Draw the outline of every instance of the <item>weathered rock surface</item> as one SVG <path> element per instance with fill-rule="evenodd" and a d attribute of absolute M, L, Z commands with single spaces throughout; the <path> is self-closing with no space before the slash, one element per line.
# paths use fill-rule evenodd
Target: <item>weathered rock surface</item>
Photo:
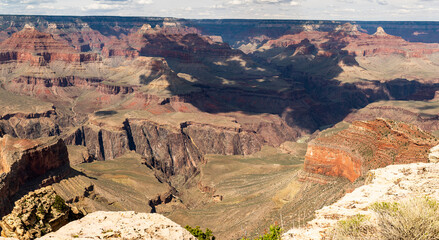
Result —
<path fill-rule="evenodd" d="M 6 216 L 4 216 L 0 222 L 0 226 L 2 230 L 1 236 L 6 237 L 13 237 L 26 240 L 38 238 L 48 233 L 59 229 L 70 221 L 78 218 L 79 216 L 74 213 L 69 206 L 65 204 L 64 200 L 57 195 L 51 187 L 45 187 L 30 193 L 29 193 L 19 200 L 15 202 L 15 206 L 12 212 Z"/>
<path fill-rule="evenodd" d="M 428 196 L 439 201 L 439 164 L 433 163 L 413 163 L 411 164 L 394 165 L 370 171 L 367 175 L 366 185 L 360 187 L 349 193 L 332 205 L 323 208 L 317 211 L 315 219 L 307 223 L 305 227 L 296 229 L 292 229 L 283 235 L 283 239 L 295 239 L 308 240 L 327 239 L 336 225 L 338 221 L 354 215 L 361 214 L 368 216 L 372 216 L 372 211 L 368 207 L 372 204 L 378 202 L 393 202 L 412 197 Z"/>
<path fill-rule="evenodd" d="M 19 191 L 21 186 L 27 182 L 45 174 L 52 170 L 69 166 L 69 162 L 67 148 L 63 140 L 55 138 L 45 138 L 33 140 L 13 138 L 7 134 L 0 139 L 0 198 L 0 215 L 3 215 L 12 208 L 11 198 Z"/>
<path fill-rule="evenodd" d="M 309 143 L 305 160 L 305 170 L 313 173 L 317 173 L 332 176 L 339 176 L 347 178 L 351 181 L 355 181 L 359 177 L 365 174 L 368 170 L 382 167 L 393 164 L 397 164 L 419 162 L 428 162 L 428 153 L 430 149 L 437 144 L 438 140 L 430 134 L 414 126 L 399 122 L 381 119 L 365 122 L 353 122 L 350 126 L 343 130 L 338 128 L 328 130 Z"/>
<path fill-rule="evenodd" d="M 94 212 L 79 220 L 70 223 L 60 229 L 57 232 L 51 233 L 41 238 L 42 240 L 49 239 L 125 239 L 129 240 L 140 239 L 150 240 L 161 239 L 170 239 L 195 240 L 195 238 L 185 229 L 163 216 L 158 214 L 153 214 L 130 212 Z"/>
<path fill-rule="evenodd" d="M 429 161 L 432 163 L 439 163 L 439 145 L 436 146 L 430 149 L 430 152 L 428 158 L 429 156 Z"/>

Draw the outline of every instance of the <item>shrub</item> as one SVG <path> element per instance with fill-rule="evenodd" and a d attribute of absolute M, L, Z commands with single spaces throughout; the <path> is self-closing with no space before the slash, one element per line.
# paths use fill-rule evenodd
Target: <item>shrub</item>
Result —
<path fill-rule="evenodd" d="M 439 239 L 439 210 L 438 212 L 439 205 L 436 201 L 429 198 L 413 198 L 401 202 L 396 205 L 394 203 L 390 208 L 380 207 L 374 207 L 373 210 L 377 213 L 379 222 L 379 231 L 381 236 L 385 239 L 409 239 L 428 240 Z"/>
<path fill-rule="evenodd" d="M 337 224 L 337 226 L 333 234 L 332 239 L 364 239 L 373 232 L 373 227 L 369 223 L 369 219 L 366 215 L 358 214 L 344 220 L 340 220 Z"/>
<path fill-rule="evenodd" d="M 377 219 L 377 223 L 373 224 L 363 215 L 357 215 L 345 220 L 339 221 L 334 231 L 332 239 L 406 239 L 429 240 L 439 240 L 439 203 L 435 200 L 426 197 L 422 198 L 412 198 L 404 200 L 400 202 L 381 202 L 372 204 L 369 208 L 376 213 Z"/>
<path fill-rule="evenodd" d="M 282 230 L 280 227 L 280 226 L 275 225 L 271 225 L 268 232 L 263 235 L 259 237 L 254 239 L 255 240 L 281 240 L 281 236 Z M 244 238 L 241 240 L 248 240 L 250 239 Z"/>
<path fill-rule="evenodd" d="M 55 198 L 54 203 L 52 205 L 54 208 L 61 212 L 65 211 L 67 208 L 67 204 L 66 206 L 65 202 L 60 196 L 56 195 Z"/>
<path fill-rule="evenodd" d="M 208 228 L 206 228 L 206 232 L 205 233 L 201 230 L 199 226 L 197 226 L 194 228 L 191 227 L 187 225 L 185 228 L 187 230 L 194 236 L 198 239 L 201 240 L 215 240 L 215 236 L 213 236 L 213 232 Z"/>

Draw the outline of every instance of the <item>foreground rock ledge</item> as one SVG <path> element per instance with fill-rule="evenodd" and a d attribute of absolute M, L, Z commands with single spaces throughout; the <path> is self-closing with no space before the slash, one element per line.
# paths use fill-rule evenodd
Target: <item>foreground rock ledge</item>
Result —
<path fill-rule="evenodd" d="M 378 169 L 369 171 L 366 181 L 367 184 L 354 190 L 332 205 L 323 208 L 315 212 L 315 219 L 307 223 L 306 227 L 293 229 L 284 234 L 283 239 L 287 240 L 292 239 L 310 240 L 325 239 L 336 225 L 338 221 L 359 214 L 368 216 L 372 215 L 372 210 L 367 208 L 372 204 L 378 202 L 395 202 L 407 198 L 414 197 L 427 196 L 433 199 L 439 200 L 439 163 L 412 163 L 414 164 L 393 165 Z"/>
<path fill-rule="evenodd" d="M 49 234 L 39 239 L 125 239 L 129 240 L 140 239 L 151 240 L 163 239 L 196 240 L 187 230 L 165 217 L 159 214 L 143 213 L 137 213 L 132 211 L 124 212 L 101 212 L 92 213 L 79 220 L 69 223 L 56 232 Z"/>

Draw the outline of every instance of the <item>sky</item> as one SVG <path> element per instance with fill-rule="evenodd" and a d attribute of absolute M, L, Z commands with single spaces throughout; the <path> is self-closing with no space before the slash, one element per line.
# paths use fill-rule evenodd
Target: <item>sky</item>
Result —
<path fill-rule="evenodd" d="M 0 0 L 0 14 L 51 15 L 77 15 L 81 16 L 96 15 L 129 16 L 150 16 L 204 19 L 294 19 L 337 20 L 392 21 L 439 21 L 439 0 Z"/>

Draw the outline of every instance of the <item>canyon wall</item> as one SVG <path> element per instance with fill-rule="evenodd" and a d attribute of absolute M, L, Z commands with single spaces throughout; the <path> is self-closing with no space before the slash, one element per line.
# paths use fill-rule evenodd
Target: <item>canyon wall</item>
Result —
<path fill-rule="evenodd" d="M 0 172 L 1 176 L 0 199 L 0 215 L 4 215 L 7 211 L 11 210 L 12 205 L 11 198 L 19 191 L 22 186 L 28 182 L 46 174 L 51 170 L 69 167 L 69 162 L 67 148 L 63 140 L 55 138 L 45 138 L 33 140 L 13 138 L 7 134 L 0 139 Z"/>
<path fill-rule="evenodd" d="M 430 148 L 438 144 L 438 140 L 430 134 L 412 125 L 381 119 L 364 122 L 357 121 L 345 129 L 331 129 L 324 131 L 315 139 L 309 143 L 305 159 L 305 170 L 314 173 L 332 176 L 338 176 L 347 178 L 352 182 L 365 174 L 368 170 L 383 167 L 394 164 L 403 164 L 417 162 L 428 162 L 428 155 Z"/>

